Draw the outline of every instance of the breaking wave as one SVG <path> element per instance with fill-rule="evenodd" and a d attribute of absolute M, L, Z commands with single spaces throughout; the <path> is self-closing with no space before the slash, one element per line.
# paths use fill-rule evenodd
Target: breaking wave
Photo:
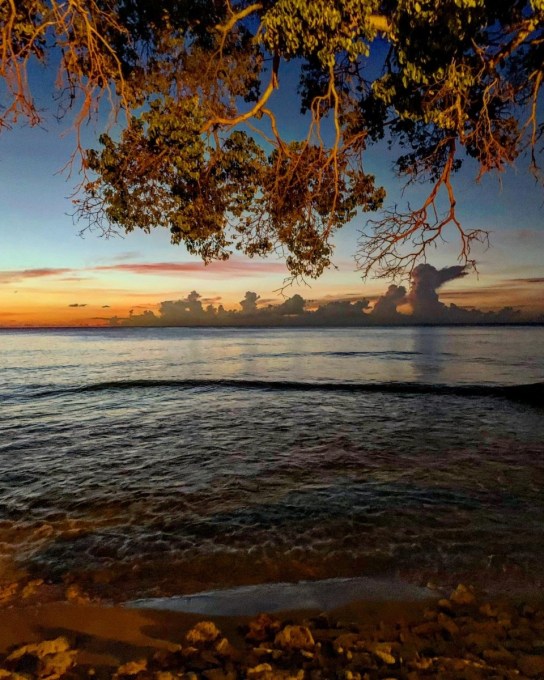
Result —
<path fill-rule="evenodd" d="M 418 395 L 444 395 L 474 397 L 499 397 L 544 406 L 544 382 L 521 385 L 464 385 L 431 384 L 411 382 L 378 382 L 366 383 L 332 382 L 282 381 L 235 379 L 218 379 L 198 378 L 196 379 L 153 379 L 123 380 L 100 382 L 78 386 L 52 389 L 40 389 L 32 393 L 32 397 L 48 397 L 71 393 L 78 393 L 156 388 L 162 388 L 183 390 L 200 388 L 208 390 L 218 389 L 331 392 L 411 394 Z"/>

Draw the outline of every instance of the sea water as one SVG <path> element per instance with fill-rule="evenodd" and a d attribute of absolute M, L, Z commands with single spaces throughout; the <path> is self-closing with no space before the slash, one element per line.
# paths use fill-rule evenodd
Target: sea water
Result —
<path fill-rule="evenodd" d="M 355 329 L 132 329 L 0 330 L 0 577 L 16 568 L 43 579 L 79 581 L 86 590 L 118 600 L 188 594 L 219 588 L 286 581 L 395 576 L 415 583 L 465 579 L 478 584 L 515 582 L 538 587 L 544 581 L 544 327 L 419 327 Z"/>

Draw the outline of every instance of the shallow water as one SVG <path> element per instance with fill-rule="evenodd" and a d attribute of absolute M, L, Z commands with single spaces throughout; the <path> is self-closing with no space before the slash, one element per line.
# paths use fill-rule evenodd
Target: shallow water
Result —
<path fill-rule="evenodd" d="M 375 328 L 334 330 L 114 329 L 0 332 L 1 361 L 0 372 L 0 550 L 4 565 L 16 564 L 41 577 L 79 579 L 86 587 L 118 599 L 196 592 L 218 587 L 275 581 L 398 574 L 414 579 L 466 577 L 481 581 L 505 577 L 538 584 L 544 578 L 544 418 L 539 392 L 528 401 L 508 398 L 502 387 L 544 382 L 544 328 Z"/>

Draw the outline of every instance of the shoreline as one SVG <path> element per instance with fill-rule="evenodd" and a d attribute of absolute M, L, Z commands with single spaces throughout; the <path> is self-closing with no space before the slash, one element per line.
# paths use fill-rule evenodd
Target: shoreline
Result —
<path fill-rule="evenodd" d="M 544 592 L 536 593 L 530 598 L 486 596 L 460 584 L 447 598 L 437 592 L 424 599 L 355 599 L 324 613 L 318 608 L 292 608 L 271 614 L 226 616 L 128 607 L 89 601 L 76 587 L 62 594 L 57 587 L 30 581 L 19 593 L 0 601 L 0 679 L 23 680 L 30 678 L 98 678 L 133 678 L 137 680 L 236 680 L 243 677 L 258 680 L 326 680 L 334 678 L 353 680 L 388 678 L 415 680 L 421 677 L 452 678 L 540 678 L 544 676 Z"/>

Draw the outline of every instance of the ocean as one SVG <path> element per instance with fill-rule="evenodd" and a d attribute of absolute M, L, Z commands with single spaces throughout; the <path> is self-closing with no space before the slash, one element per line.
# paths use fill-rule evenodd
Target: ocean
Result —
<path fill-rule="evenodd" d="M 116 328 L 0 331 L 0 581 L 17 572 L 54 582 L 76 582 L 89 593 L 117 601 L 177 595 L 241 585 L 344 577 L 395 576 L 416 584 L 467 581 L 479 585 L 543 587 L 544 566 L 544 327 L 416 327 L 347 329 L 253 329 Z"/>

